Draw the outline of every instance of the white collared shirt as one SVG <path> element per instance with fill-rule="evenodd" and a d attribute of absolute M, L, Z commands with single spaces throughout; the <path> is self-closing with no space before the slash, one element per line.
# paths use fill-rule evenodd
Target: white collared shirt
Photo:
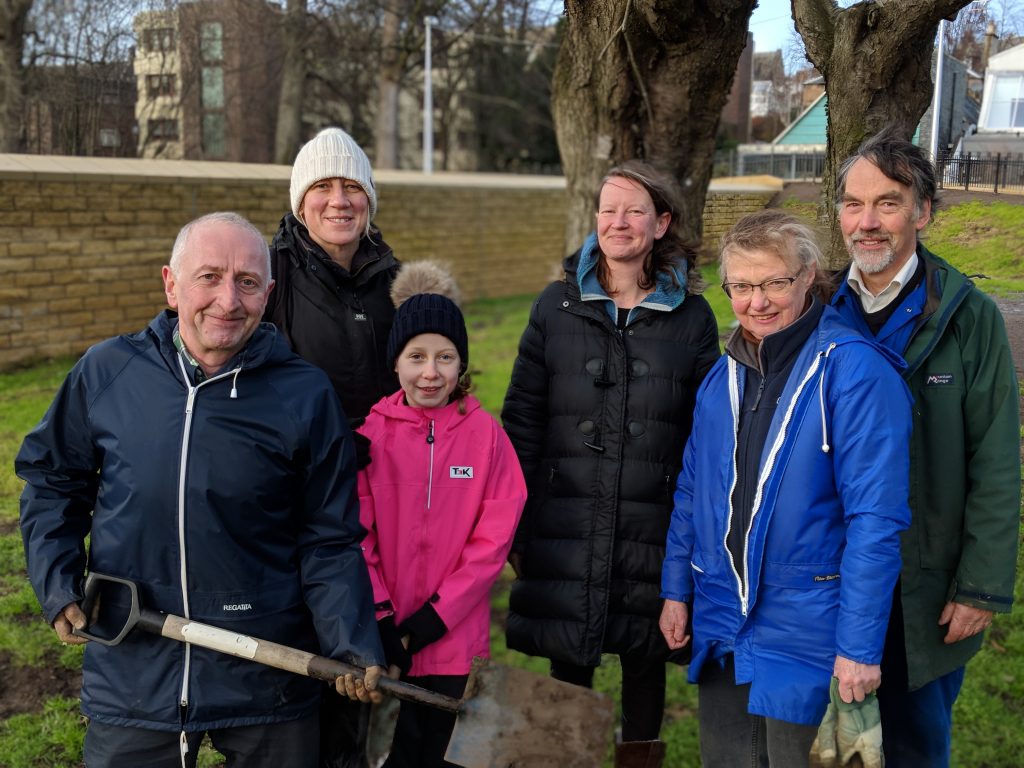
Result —
<path fill-rule="evenodd" d="M 889 285 L 876 295 L 871 293 L 864 283 L 862 274 L 856 263 L 852 261 L 847 281 L 860 300 L 865 314 L 872 314 L 886 307 L 898 296 L 902 289 L 913 276 L 917 269 L 919 259 L 915 251 L 892 280 Z"/>

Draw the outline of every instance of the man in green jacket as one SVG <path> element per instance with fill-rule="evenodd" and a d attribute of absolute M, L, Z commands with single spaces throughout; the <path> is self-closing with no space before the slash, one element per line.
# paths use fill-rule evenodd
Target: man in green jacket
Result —
<path fill-rule="evenodd" d="M 919 244 L 918 233 L 929 223 L 937 196 L 933 166 L 923 150 L 886 132 L 869 139 L 839 169 L 837 184 L 840 223 L 852 264 L 832 302 L 850 323 L 907 359 L 904 375 L 915 399 L 911 457 L 910 498 L 912 524 L 902 535 L 903 567 L 895 592 L 882 664 L 882 684 L 878 691 L 887 768 L 929 768 L 949 765 L 952 707 L 961 687 L 966 662 L 978 651 L 995 612 L 1009 612 L 1012 603 L 1020 509 L 1020 424 L 1018 387 L 1005 327 L 999 309 L 966 276 Z"/>

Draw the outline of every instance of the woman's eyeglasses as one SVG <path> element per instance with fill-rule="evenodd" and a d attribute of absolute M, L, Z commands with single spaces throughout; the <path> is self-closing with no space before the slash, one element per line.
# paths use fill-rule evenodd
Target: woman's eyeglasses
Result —
<path fill-rule="evenodd" d="M 800 273 L 797 276 L 774 278 L 755 284 L 740 282 L 728 282 L 722 284 L 722 288 L 731 299 L 747 299 L 752 297 L 755 289 L 760 289 L 768 298 L 780 298 L 787 295 Z"/>

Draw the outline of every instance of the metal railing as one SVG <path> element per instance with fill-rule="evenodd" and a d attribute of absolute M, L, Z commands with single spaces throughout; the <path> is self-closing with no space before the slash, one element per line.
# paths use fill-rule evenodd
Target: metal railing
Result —
<path fill-rule="evenodd" d="M 980 191 L 1024 193 L 1024 154 L 973 155 L 969 153 L 961 156 L 940 155 L 936 164 L 936 175 L 940 188 Z"/>
<path fill-rule="evenodd" d="M 823 153 L 799 153 L 778 151 L 760 153 L 740 152 L 734 151 L 716 151 L 713 172 L 713 176 L 740 176 L 769 175 L 788 180 L 800 180 L 813 181 L 821 178 L 824 169 L 825 157 Z"/>

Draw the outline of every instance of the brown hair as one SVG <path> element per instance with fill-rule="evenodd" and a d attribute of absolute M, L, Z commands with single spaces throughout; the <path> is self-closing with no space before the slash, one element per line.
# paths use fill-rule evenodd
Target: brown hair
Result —
<path fill-rule="evenodd" d="M 651 253 L 646 256 L 641 275 L 638 279 L 638 287 L 646 291 L 655 287 L 659 272 L 668 275 L 675 286 L 679 284 L 673 269 L 676 265 L 681 265 L 687 276 L 687 292 L 691 294 L 701 293 L 705 285 L 696 267 L 696 253 L 691 243 L 683 233 L 681 225 L 683 205 L 678 185 L 673 177 L 649 164 L 639 160 L 629 160 L 613 168 L 602 178 L 594 198 L 595 211 L 599 208 L 601 192 L 607 182 L 616 177 L 628 179 L 640 185 L 651 197 L 657 217 L 667 212 L 670 216 L 669 225 L 664 235 L 654 242 Z M 597 266 L 597 276 L 600 284 L 607 294 L 612 295 L 606 262 L 602 254 Z"/>

